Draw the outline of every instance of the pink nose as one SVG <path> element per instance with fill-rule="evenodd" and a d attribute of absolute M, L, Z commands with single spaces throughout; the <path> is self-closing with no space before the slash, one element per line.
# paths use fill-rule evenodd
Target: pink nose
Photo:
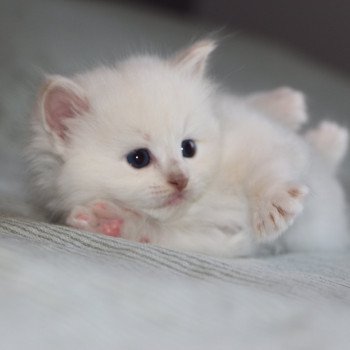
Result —
<path fill-rule="evenodd" d="M 179 191 L 182 191 L 187 186 L 188 182 L 188 177 L 187 177 L 183 174 L 170 174 L 168 179 L 168 183 L 173 186 Z"/>

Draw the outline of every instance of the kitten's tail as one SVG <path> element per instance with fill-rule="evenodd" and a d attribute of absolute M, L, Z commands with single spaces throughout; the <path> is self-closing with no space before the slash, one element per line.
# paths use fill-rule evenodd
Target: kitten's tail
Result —
<path fill-rule="evenodd" d="M 348 130 L 344 128 L 333 122 L 327 121 L 322 121 L 318 127 L 307 132 L 305 136 L 306 140 L 329 162 L 332 167 L 336 168 L 344 158 L 346 154 L 348 147 Z"/>

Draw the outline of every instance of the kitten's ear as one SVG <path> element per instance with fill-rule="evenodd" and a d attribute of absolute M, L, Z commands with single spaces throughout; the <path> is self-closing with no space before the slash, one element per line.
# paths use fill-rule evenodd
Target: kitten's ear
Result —
<path fill-rule="evenodd" d="M 209 39 L 198 41 L 189 47 L 180 51 L 171 59 L 171 63 L 182 68 L 190 74 L 195 75 L 203 75 L 205 71 L 207 65 L 208 59 L 212 51 L 214 51 L 217 46 L 216 41 Z"/>
<path fill-rule="evenodd" d="M 42 89 L 39 98 L 39 106 L 43 119 L 45 130 L 52 134 L 57 141 L 65 141 L 68 129 L 66 123 L 68 118 L 74 118 L 88 111 L 89 109 L 89 104 L 87 99 L 84 94 L 83 89 L 71 80 L 67 78 L 59 76 L 52 76 L 47 78 L 47 80 Z"/>

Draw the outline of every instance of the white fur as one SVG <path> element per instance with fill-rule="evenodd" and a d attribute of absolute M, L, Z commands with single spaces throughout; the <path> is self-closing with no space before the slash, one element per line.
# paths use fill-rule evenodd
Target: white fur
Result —
<path fill-rule="evenodd" d="M 224 256 L 242 256 L 255 252 L 263 243 L 269 245 L 272 240 L 291 249 L 342 248 L 348 243 L 344 198 L 330 165 L 314 148 L 315 143 L 294 132 L 306 119 L 304 99 L 300 93 L 290 89 L 283 89 L 243 98 L 222 94 L 205 75 L 205 68 L 209 54 L 216 46 L 211 40 L 197 43 L 167 60 L 151 56 L 134 57 L 111 68 L 103 67 L 71 78 L 53 77 L 40 95 L 33 122 L 33 138 L 28 151 L 33 177 L 34 194 L 40 206 L 46 209 L 50 218 L 59 218 L 73 226 L 92 230 L 97 219 L 123 218 L 122 237 L 138 241 L 146 240 L 161 246 Z M 47 126 L 44 106 L 46 93 L 53 82 L 88 101 L 89 109 L 63 121 L 67 127 L 67 137 L 63 139 Z M 149 148 L 153 157 L 150 165 L 141 169 L 132 168 L 125 159 L 129 152 L 139 148 Z M 176 192 L 167 179 L 174 173 L 187 177 L 189 181 L 184 191 L 185 200 L 176 205 L 165 205 Z M 197 152 L 194 158 L 184 158 L 181 153 L 181 141 L 192 138 L 197 144 Z M 96 202 L 108 204 L 108 213 L 97 212 Z M 91 220 L 79 222 L 78 213 L 85 213 Z M 282 95 L 276 104 L 276 94 Z M 344 155 L 346 140 L 342 144 Z M 284 109 L 287 118 L 283 122 Z M 341 161 L 339 156 L 333 163 Z"/>

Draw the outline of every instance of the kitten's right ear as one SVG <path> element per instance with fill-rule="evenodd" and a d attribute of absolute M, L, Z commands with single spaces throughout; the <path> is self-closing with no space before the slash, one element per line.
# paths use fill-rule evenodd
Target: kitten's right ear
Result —
<path fill-rule="evenodd" d="M 67 137 L 68 128 L 66 123 L 68 118 L 74 118 L 88 111 L 89 109 L 89 104 L 82 88 L 70 79 L 60 76 L 49 76 L 41 91 L 39 98 L 39 106 L 43 120 L 44 127 L 47 132 L 53 136 L 56 141 L 60 142 L 64 142 Z"/>

